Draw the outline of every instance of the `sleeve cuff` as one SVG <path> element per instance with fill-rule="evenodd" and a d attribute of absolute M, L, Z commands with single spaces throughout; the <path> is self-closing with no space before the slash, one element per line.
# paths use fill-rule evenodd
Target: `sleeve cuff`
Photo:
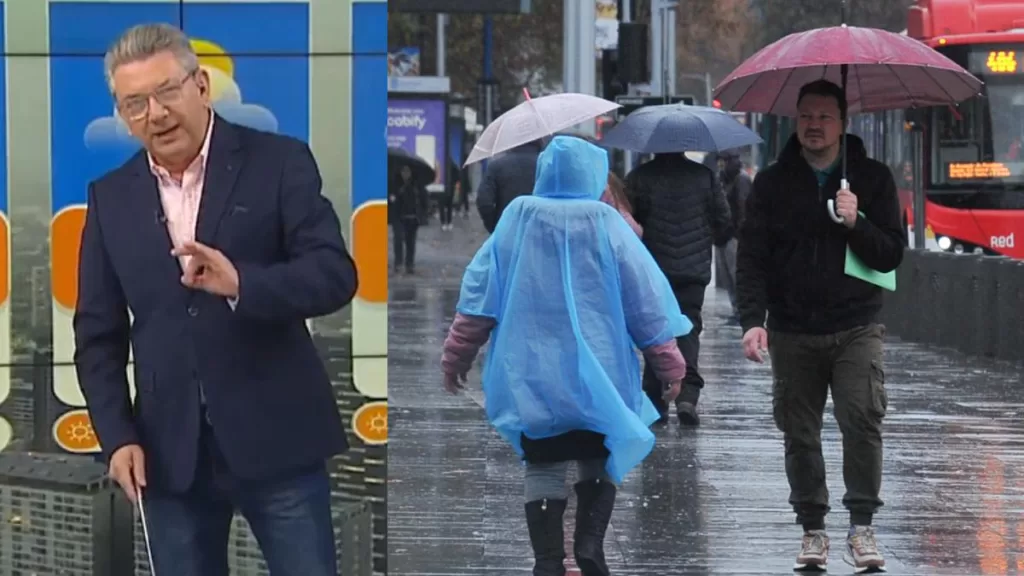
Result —
<path fill-rule="evenodd" d="M 741 318 L 741 327 L 743 334 L 746 334 L 750 329 L 755 328 L 765 328 L 764 321 L 763 322 L 764 314 L 761 315 L 762 320 L 758 321 L 755 317 L 749 317 Z"/>
<path fill-rule="evenodd" d="M 858 212 L 858 217 L 853 228 L 849 230 L 852 232 L 863 233 L 870 229 L 871 224 L 869 220 L 865 217 L 863 213 Z"/>
<path fill-rule="evenodd" d="M 232 311 L 235 311 L 237 307 L 238 303 L 238 297 L 232 297 L 234 298 L 228 297 L 230 298 L 226 298 L 226 300 L 228 304 Z"/>

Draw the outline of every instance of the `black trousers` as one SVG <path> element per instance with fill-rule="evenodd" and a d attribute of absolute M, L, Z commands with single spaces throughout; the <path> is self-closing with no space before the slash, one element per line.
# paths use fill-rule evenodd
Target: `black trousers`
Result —
<path fill-rule="evenodd" d="M 702 312 L 704 302 L 705 286 L 693 285 L 674 289 L 681 311 L 692 321 L 693 329 L 687 335 L 677 338 L 677 344 L 686 362 L 686 373 L 683 380 L 682 391 L 676 400 L 677 404 L 687 402 L 696 405 L 705 382 L 699 371 L 700 335 L 703 329 Z M 668 406 L 662 397 L 663 391 L 663 384 L 658 378 L 649 364 L 645 364 L 643 376 L 643 388 L 645 392 L 662 415 L 667 414 Z"/>
<path fill-rule="evenodd" d="M 403 218 L 396 222 L 391 223 L 394 237 L 394 264 L 396 268 L 403 264 L 405 268 L 410 269 L 414 267 L 415 261 L 417 234 L 419 225 L 418 220 L 414 218 Z"/>
<path fill-rule="evenodd" d="M 446 192 L 441 198 L 439 203 L 440 217 L 440 221 L 442 225 L 450 224 L 452 220 L 454 196 L 454 192 Z"/>

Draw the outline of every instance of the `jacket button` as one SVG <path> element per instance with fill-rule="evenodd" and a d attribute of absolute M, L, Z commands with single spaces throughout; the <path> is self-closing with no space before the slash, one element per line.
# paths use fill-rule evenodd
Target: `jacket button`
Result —
<path fill-rule="evenodd" d="M 187 311 L 190 316 L 194 317 L 198 316 L 199 311 L 197 307 L 193 306 L 189 306 L 187 310 Z"/>

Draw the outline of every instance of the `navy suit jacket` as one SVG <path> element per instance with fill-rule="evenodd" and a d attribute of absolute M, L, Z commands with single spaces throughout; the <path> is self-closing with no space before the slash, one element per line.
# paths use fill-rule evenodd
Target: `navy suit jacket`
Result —
<path fill-rule="evenodd" d="M 297 139 L 248 129 L 215 117 L 195 239 L 224 253 L 237 268 L 240 287 L 235 311 L 224 298 L 182 286 L 182 270 L 172 251 L 156 183 L 144 151 L 91 184 L 80 254 L 78 298 L 74 319 L 76 369 L 105 458 L 122 446 L 138 442 L 145 449 L 148 486 L 175 492 L 187 490 L 194 478 L 199 448 L 202 389 L 214 434 L 232 473 L 241 479 L 268 480 L 312 465 L 349 448 L 332 386 L 304 323 L 305 319 L 335 312 L 352 301 L 358 278 L 331 203 L 321 195 L 321 177 L 309 147 Z M 130 400 L 126 371 L 130 344 L 134 353 L 135 401 Z"/>

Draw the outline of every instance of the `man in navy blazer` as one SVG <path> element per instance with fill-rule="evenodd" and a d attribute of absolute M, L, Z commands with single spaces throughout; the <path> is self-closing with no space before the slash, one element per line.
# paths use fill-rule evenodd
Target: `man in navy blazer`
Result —
<path fill-rule="evenodd" d="M 330 490 L 326 459 L 349 448 L 329 378 L 303 321 L 339 310 L 351 301 L 358 285 L 332 204 L 321 195 L 321 178 L 309 148 L 299 140 L 244 128 L 226 121 L 211 110 L 209 80 L 182 31 L 167 25 L 142 25 L 128 30 L 112 47 L 104 61 L 119 115 L 146 149 L 91 184 L 80 255 L 79 294 L 74 321 L 77 373 L 112 476 L 134 503 L 141 492 L 151 539 L 155 574 L 179 576 L 226 576 L 229 523 L 236 509 L 248 519 L 274 576 L 334 576 L 338 573 L 330 507 Z M 135 400 L 131 401 L 126 373 L 130 345 L 134 353 Z"/>

